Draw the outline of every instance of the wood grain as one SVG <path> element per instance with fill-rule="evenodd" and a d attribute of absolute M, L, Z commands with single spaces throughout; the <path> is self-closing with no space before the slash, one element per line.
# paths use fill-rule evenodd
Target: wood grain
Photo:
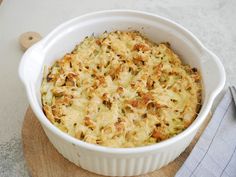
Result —
<path fill-rule="evenodd" d="M 34 44 L 41 40 L 42 38 L 42 37 L 39 33 L 35 32 L 31 32 L 33 31 L 29 32 L 26 32 L 20 35 L 19 40 L 20 45 L 22 50 L 25 51 Z"/>
<path fill-rule="evenodd" d="M 39 122 L 30 108 L 28 108 L 27 112 L 26 112 L 22 130 L 22 134 L 23 148 L 24 154 L 29 171 L 32 177 L 77 177 L 75 176 L 84 177 L 99 177 L 102 175 L 97 175 L 82 169 L 79 167 L 73 164 L 67 160 L 61 155 L 57 151 L 49 141 L 44 132 Z M 209 115 L 200 129 L 194 139 L 186 150 L 174 161 L 168 165 L 156 171 L 142 176 L 143 177 L 173 177 L 184 162 L 190 153 L 209 121 L 211 116 Z"/>

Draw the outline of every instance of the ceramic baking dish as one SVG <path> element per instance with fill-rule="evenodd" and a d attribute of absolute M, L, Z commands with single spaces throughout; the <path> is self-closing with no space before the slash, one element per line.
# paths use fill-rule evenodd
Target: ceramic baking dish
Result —
<path fill-rule="evenodd" d="M 225 81 L 225 74 L 223 66 L 217 56 L 210 51 L 189 31 L 174 22 L 167 19 L 150 13 L 128 10 L 111 10 L 92 13 L 75 18 L 59 26 L 39 42 L 26 51 L 22 58 L 19 68 L 19 74 L 21 79 L 25 86 L 30 105 L 41 124 L 47 136 L 56 149 L 66 158 L 77 165 L 89 171 L 99 174 L 111 176 L 128 176 L 144 174 L 158 169 L 172 161 L 181 154 L 190 143 L 209 112 L 213 102 L 216 97 L 223 88 Z M 111 148 L 87 143 L 76 139 L 68 135 L 52 125 L 43 113 L 42 108 L 40 94 L 40 87 L 42 79 L 43 66 L 49 66 L 57 59 L 61 57 L 66 53 L 72 51 L 76 44 L 83 40 L 84 37 L 92 35 L 98 35 L 106 31 L 113 31 L 115 30 L 137 30 L 150 39 L 158 43 L 168 41 L 171 45 L 173 50 L 188 64 L 199 69 L 201 73 L 203 82 L 203 96 L 202 107 L 199 114 L 194 122 L 185 131 L 174 137 L 159 143 L 149 146 L 133 148 Z"/>

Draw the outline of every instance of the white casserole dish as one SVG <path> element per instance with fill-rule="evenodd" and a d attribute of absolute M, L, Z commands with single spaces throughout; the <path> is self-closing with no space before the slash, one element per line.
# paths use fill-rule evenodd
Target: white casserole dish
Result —
<path fill-rule="evenodd" d="M 49 139 L 56 149 L 66 158 L 77 165 L 89 171 L 99 174 L 111 176 L 128 176 L 144 174 L 158 169 L 175 159 L 190 143 L 209 112 L 214 99 L 224 87 L 225 79 L 225 74 L 223 66 L 217 56 L 204 47 L 200 41 L 191 33 L 179 25 L 165 18 L 144 12 L 133 11 L 129 10 L 110 10 L 106 11 L 92 13 L 75 18 L 61 25 L 54 30 L 42 40 L 27 50 L 22 58 L 19 68 L 19 74 L 21 79 L 25 86 L 31 107 L 36 115 Z M 57 59 L 61 57 L 66 53 L 72 51 L 76 44 L 83 40 L 84 36 L 89 36 L 93 33 L 97 35 L 107 31 L 113 31 L 116 30 L 137 30 L 156 43 L 168 41 L 176 53 L 180 55 L 184 62 L 199 69 L 201 73 L 203 81 L 203 96 L 202 107 L 198 116 L 194 122 L 185 131 L 174 137 L 159 143 L 149 146 L 134 148 L 112 148 L 104 147 L 80 141 L 72 137 L 61 131 L 53 125 L 50 122 L 43 113 L 41 104 L 40 89 L 42 78 L 43 66 L 49 66 Z"/>

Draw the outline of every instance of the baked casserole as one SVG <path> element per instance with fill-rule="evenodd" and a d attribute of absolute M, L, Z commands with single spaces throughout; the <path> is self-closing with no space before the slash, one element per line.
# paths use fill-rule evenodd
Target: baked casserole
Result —
<path fill-rule="evenodd" d="M 119 31 L 109 33 L 105 32 L 101 36 L 97 37 L 93 36 L 85 38 L 73 51 L 57 61 L 49 68 L 45 68 L 41 90 L 43 109 L 48 119 L 61 130 L 78 139 L 86 142 L 105 146 L 121 148 L 124 147 L 136 147 L 150 145 L 167 139 L 180 133 L 188 127 L 196 117 L 201 105 L 201 78 L 198 70 L 182 63 L 178 55 L 175 54 L 168 43 L 155 44 L 144 37 L 137 31 L 124 32 Z"/>

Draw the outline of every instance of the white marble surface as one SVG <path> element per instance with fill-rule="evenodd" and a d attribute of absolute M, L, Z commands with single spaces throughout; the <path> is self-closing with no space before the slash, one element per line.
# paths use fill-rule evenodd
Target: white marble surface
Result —
<path fill-rule="evenodd" d="M 146 11 L 158 14 L 171 19 L 179 23 L 191 31 L 211 50 L 219 56 L 225 67 L 227 75 L 227 86 L 232 84 L 236 85 L 236 0 L 230 0 L 155 0 L 76 0 L 49 0 L 4 0 L 0 7 L 0 84 L 1 88 L 0 111 L 0 177 L 10 177 L 28 176 L 23 156 L 21 144 L 21 130 L 24 114 L 28 105 L 24 89 L 17 76 L 18 65 L 22 54 L 18 42 L 18 38 L 21 33 L 28 31 L 36 31 L 40 33 L 44 36 L 59 24 L 71 18 L 88 12 L 107 9 L 127 8 Z"/>

